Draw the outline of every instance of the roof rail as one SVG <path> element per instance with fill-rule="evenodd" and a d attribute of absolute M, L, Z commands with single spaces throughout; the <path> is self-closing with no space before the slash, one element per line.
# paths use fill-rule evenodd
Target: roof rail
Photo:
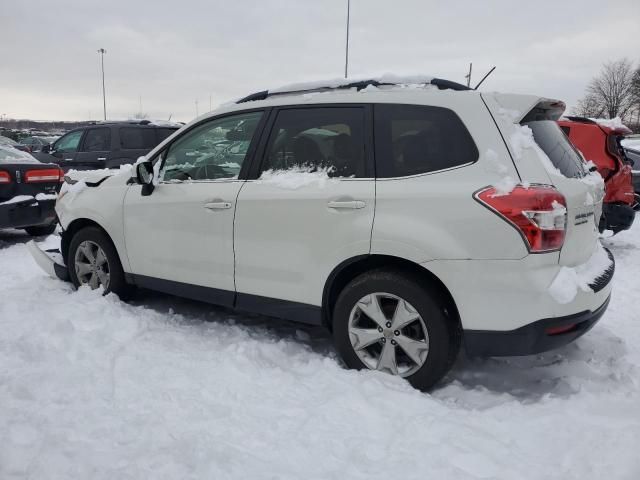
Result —
<path fill-rule="evenodd" d="M 399 83 L 371 79 L 355 81 L 336 86 L 321 86 L 304 90 L 281 91 L 271 92 L 265 90 L 253 93 L 236 101 L 237 104 L 253 101 L 264 100 L 273 96 L 297 94 L 315 92 L 322 92 L 336 90 L 346 90 L 355 88 L 359 91 L 370 86 L 378 87 L 381 86 L 389 86 L 398 85 Z M 440 90 L 450 89 L 456 91 L 473 90 L 462 84 L 444 79 L 432 78 L 429 83 L 435 86 Z"/>

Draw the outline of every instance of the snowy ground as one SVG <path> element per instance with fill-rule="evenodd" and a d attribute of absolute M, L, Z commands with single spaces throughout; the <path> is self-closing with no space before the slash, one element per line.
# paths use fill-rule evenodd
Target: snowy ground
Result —
<path fill-rule="evenodd" d="M 86 290 L 75 291 L 67 284 L 47 277 L 31 260 L 24 244 L 29 238 L 16 231 L 0 232 L 0 478 L 67 479 L 307 478 L 311 479 L 380 478 L 497 479 L 640 479 L 640 314 L 636 303 L 640 292 L 640 222 L 631 230 L 605 241 L 617 258 L 614 294 L 609 310 L 599 324 L 577 343 L 551 353 L 527 358 L 473 360 L 462 358 L 443 386 L 431 395 L 419 393 L 401 380 L 377 373 L 347 371 L 340 366 L 327 335 L 319 330 L 248 316 L 147 292 L 130 304 Z"/>

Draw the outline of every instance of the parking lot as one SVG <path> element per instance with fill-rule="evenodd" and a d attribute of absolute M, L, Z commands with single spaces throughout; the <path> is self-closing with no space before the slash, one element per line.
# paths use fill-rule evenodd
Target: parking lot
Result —
<path fill-rule="evenodd" d="M 542 478 L 551 479 L 592 478 L 635 479 L 640 473 L 636 444 L 640 434 L 640 320 L 635 305 L 640 267 L 640 224 L 602 242 L 614 252 L 618 264 L 611 304 L 603 319 L 585 337 L 561 349 L 533 357 L 482 360 L 462 358 L 443 384 L 431 394 L 420 393 L 398 378 L 373 372 L 355 372 L 342 368 L 326 332 L 261 317 L 240 315 L 202 304 L 142 291 L 130 304 L 85 288 L 75 292 L 71 285 L 47 277 L 34 263 L 26 249 L 27 236 L 17 230 L 0 232 L 0 366 L 0 478 L 265 478 Z M 44 244 L 54 246 L 58 237 L 50 236 Z"/>

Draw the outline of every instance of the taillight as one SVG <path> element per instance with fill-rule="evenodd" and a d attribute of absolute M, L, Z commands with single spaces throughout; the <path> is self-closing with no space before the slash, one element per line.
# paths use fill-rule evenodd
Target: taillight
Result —
<path fill-rule="evenodd" d="M 499 193 L 494 187 L 488 187 L 476 193 L 475 198 L 517 229 L 525 241 L 530 252 L 537 253 L 559 250 L 564 243 L 567 218 L 566 201 L 563 195 L 552 186 L 540 185 L 533 185 L 529 187 L 516 186 L 511 192 L 504 194 Z"/>
<path fill-rule="evenodd" d="M 51 169 L 30 170 L 25 173 L 24 179 L 25 183 L 53 182 L 60 182 L 63 177 L 63 173 L 61 169 L 57 168 L 49 168 Z"/>
<path fill-rule="evenodd" d="M 11 183 L 11 178 L 8 172 L 2 171 L 0 171 L 0 184 L 6 184 Z"/>

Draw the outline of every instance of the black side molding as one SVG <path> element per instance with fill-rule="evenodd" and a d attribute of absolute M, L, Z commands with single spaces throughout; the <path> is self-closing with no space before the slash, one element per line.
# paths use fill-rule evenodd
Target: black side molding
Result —
<path fill-rule="evenodd" d="M 177 296 L 247 312 L 285 319 L 296 322 L 322 326 L 322 308 L 318 306 L 296 302 L 260 296 L 178 282 L 130 273 L 124 273 L 127 282 L 140 287 Z"/>

